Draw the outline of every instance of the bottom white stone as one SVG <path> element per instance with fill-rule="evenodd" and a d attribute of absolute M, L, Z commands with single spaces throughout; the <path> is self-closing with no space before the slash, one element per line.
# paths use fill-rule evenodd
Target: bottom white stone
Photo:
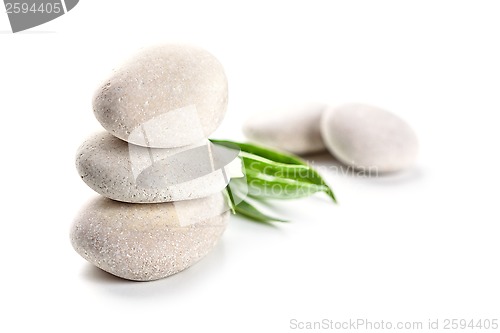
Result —
<path fill-rule="evenodd" d="M 76 218 L 70 232 L 71 243 L 78 254 L 96 266 L 112 274 L 125 279 L 140 281 L 149 281 L 163 278 L 177 273 L 191 266 L 212 250 L 224 232 L 229 219 L 229 214 L 222 193 L 201 199 L 157 204 L 133 204 L 114 201 L 103 197 L 98 197 L 84 206 Z"/>

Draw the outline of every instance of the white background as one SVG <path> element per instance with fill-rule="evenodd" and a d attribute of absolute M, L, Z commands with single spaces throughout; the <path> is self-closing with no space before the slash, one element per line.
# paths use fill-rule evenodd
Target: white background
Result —
<path fill-rule="evenodd" d="M 112 332 L 290 332 L 290 320 L 315 321 L 325 318 L 337 321 L 364 318 L 374 321 L 422 321 L 451 318 L 468 319 L 500 318 L 500 297 L 498 189 L 500 185 L 498 152 L 500 99 L 500 2 L 496 1 L 161 1 L 82 1 L 68 15 L 23 33 L 11 34 L 6 14 L 0 13 L 0 93 L 2 202 L 0 254 L 1 271 L 0 298 L 3 307 L 0 332 L 31 331 Z M 99 126 L 90 107 L 94 89 L 116 64 L 142 46 L 165 41 L 192 42 L 211 50 L 225 66 L 230 84 L 230 103 L 226 119 L 216 138 L 241 139 L 241 123 L 249 114 L 304 101 L 332 103 L 365 102 L 389 109 L 410 122 L 420 137 L 421 153 L 417 167 L 402 174 L 371 179 L 325 172 L 341 203 L 335 206 L 322 196 L 277 205 L 276 213 L 289 218 L 293 222 L 269 227 L 234 218 L 217 248 L 200 263 L 177 275 L 152 283 L 133 283 L 114 278 L 92 267 L 73 251 L 68 238 L 69 227 L 77 211 L 94 194 L 79 178 L 74 167 L 74 153 L 79 144 Z M 333 161 L 323 156 L 322 162 L 329 166 Z"/>

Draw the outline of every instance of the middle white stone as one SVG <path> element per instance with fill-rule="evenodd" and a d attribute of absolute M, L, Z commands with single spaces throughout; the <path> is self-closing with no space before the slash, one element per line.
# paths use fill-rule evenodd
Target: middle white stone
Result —
<path fill-rule="evenodd" d="M 243 177 L 241 165 L 237 150 L 211 144 L 208 140 L 184 147 L 168 149 L 147 148 L 134 145 L 121 140 L 106 132 L 102 132 L 91 137 L 84 142 L 77 151 L 76 166 L 81 177 L 88 186 L 98 193 L 108 198 L 123 202 L 136 203 L 157 203 L 202 198 L 221 191 L 226 187 L 232 177 Z"/>

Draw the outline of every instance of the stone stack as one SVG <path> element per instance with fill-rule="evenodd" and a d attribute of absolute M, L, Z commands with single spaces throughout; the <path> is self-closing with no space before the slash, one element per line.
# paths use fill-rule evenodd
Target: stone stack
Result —
<path fill-rule="evenodd" d="M 101 85 L 94 96 L 93 107 L 95 116 L 106 130 L 87 139 L 78 150 L 76 160 L 77 169 L 83 181 L 101 196 L 88 203 L 77 216 L 70 233 L 72 245 L 81 256 L 99 268 L 122 278 L 140 281 L 154 280 L 174 274 L 192 265 L 208 253 L 215 245 L 225 229 L 229 217 L 228 208 L 222 193 L 232 175 L 231 170 L 241 171 L 237 151 L 212 145 L 207 138 L 220 124 L 227 108 L 227 80 L 222 66 L 214 56 L 202 49 L 190 46 L 171 44 L 144 49 L 135 56 L 113 71 L 112 75 Z"/>

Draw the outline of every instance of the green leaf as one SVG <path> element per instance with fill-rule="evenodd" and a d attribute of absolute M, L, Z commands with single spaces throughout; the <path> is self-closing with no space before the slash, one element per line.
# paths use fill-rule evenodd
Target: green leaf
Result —
<path fill-rule="evenodd" d="M 246 199 L 249 197 L 257 200 L 272 199 L 294 199 L 306 197 L 318 192 L 325 192 L 336 203 L 336 199 L 333 192 L 318 172 L 305 161 L 296 156 L 268 148 L 248 143 L 242 143 L 224 140 L 210 140 L 215 144 L 240 150 L 239 156 L 243 162 L 245 178 L 232 178 L 225 192 L 230 209 L 235 213 L 255 221 L 268 223 L 274 221 L 286 222 L 284 220 L 270 216 L 261 212 Z"/>
<path fill-rule="evenodd" d="M 243 198 L 243 196 L 236 190 L 234 191 L 231 189 L 232 185 L 229 185 L 224 192 L 228 201 L 228 204 L 234 214 L 238 214 L 245 217 L 255 221 L 264 223 L 275 222 L 288 222 L 282 219 L 270 216 L 261 212 L 251 204 Z"/>
<path fill-rule="evenodd" d="M 292 165 L 276 162 L 245 152 L 240 152 L 240 156 L 245 167 L 245 171 L 251 191 L 250 194 L 257 197 L 283 199 L 291 199 L 305 197 L 321 191 L 330 196 L 331 192 L 330 188 L 323 182 L 317 180 L 314 169 L 306 165 Z"/>
<path fill-rule="evenodd" d="M 225 140 L 211 140 L 213 143 L 232 148 L 238 148 L 241 150 L 240 155 L 244 164 L 247 169 L 275 177 L 291 179 L 301 182 L 307 182 L 321 186 L 317 190 L 325 192 L 334 202 L 337 202 L 334 193 L 318 172 L 305 161 L 297 156 L 249 143 L 242 143 Z M 247 180 L 250 182 L 252 178 L 247 175 Z"/>
<path fill-rule="evenodd" d="M 294 199 L 306 197 L 318 192 L 327 192 L 328 188 L 323 185 L 312 184 L 312 183 L 295 179 L 275 177 L 262 173 L 255 172 L 250 170 L 245 170 L 248 184 L 248 194 L 253 197 L 260 199 L 264 198 L 275 199 L 280 199 L 284 200 L 289 199 Z"/>
<path fill-rule="evenodd" d="M 234 205 L 233 195 L 230 187 L 229 185 L 224 189 L 223 193 L 230 210 L 234 214 L 236 214 L 235 203 Z"/>
<path fill-rule="evenodd" d="M 285 220 L 270 216 L 265 214 L 261 212 L 245 200 L 240 201 L 235 207 L 236 213 L 251 219 L 258 222 L 268 223 L 271 222 L 288 222 Z"/>
<path fill-rule="evenodd" d="M 226 140 L 220 140 L 210 139 L 213 143 L 221 145 L 232 148 L 238 147 L 241 151 L 256 155 L 267 159 L 273 161 L 286 164 L 299 165 L 307 165 L 307 163 L 298 157 L 287 153 L 271 149 L 261 146 L 249 143 L 243 143 Z"/>
<path fill-rule="evenodd" d="M 272 161 L 268 159 L 252 154 L 244 152 L 240 152 L 239 156 L 241 158 L 246 170 L 250 170 L 255 172 L 259 172 L 271 176 L 285 178 L 309 180 L 307 177 L 311 168 L 305 165 L 293 165 Z"/>

